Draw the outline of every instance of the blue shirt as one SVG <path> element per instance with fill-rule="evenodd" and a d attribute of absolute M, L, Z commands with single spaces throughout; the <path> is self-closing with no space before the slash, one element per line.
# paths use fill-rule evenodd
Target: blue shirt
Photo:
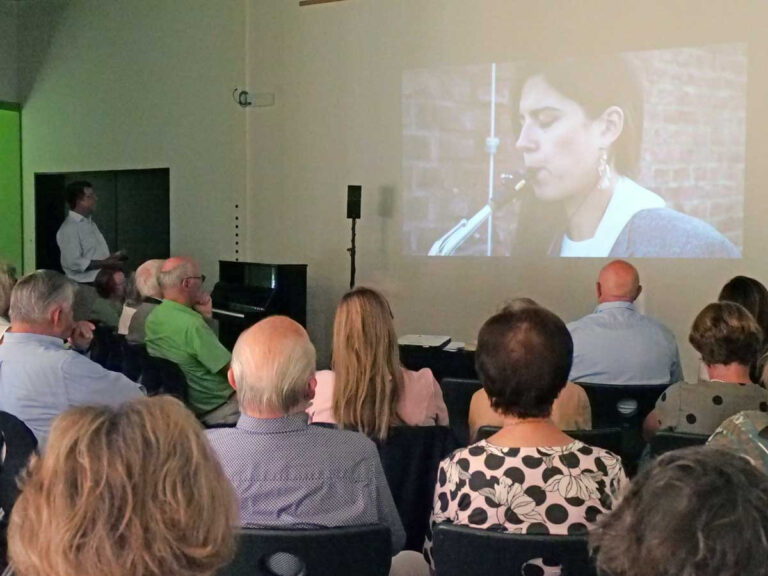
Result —
<path fill-rule="evenodd" d="M 142 388 L 121 374 L 107 370 L 76 351 L 68 349 L 60 338 L 38 334 L 6 332 L 0 348 L 0 409 L 14 415 L 24 422 L 34 433 L 41 447 L 46 443 L 52 420 L 61 413 L 72 407 L 82 405 L 106 405 L 115 406 L 127 400 L 143 396 Z"/>
<path fill-rule="evenodd" d="M 303 412 L 273 419 L 259 419 L 242 414 L 235 428 L 211 429 L 206 433 L 238 498 L 241 525 L 248 527 L 335 527 L 382 523 L 390 528 L 393 551 L 398 552 L 405 543 L 405 533 L 387 483 L 375 444 L 361 433 L 307 425 L 307 414 Z"/>
<path fill-rule="evenodd" d="M 610 302 L 599 304 L 593 313 L 567 325 L 574 342 L 574 360 L 569 379 L 573 382 L 582 382 L 612 384 L 657 384 L 674 383 L 683 380 L 681 364 L 675 338 L 671 331 L 654 319 L 638 313 L 631 302 Z"/>

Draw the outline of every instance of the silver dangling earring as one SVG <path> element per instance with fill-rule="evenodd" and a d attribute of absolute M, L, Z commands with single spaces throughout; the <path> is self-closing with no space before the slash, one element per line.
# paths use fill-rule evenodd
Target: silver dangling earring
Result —
<path fill-rule="evenodd" d="M 611 185 L 611 169 L 608 160 L 608 153 L 606 149 L 602 149 L 598 169 L 599 180 L 598 185 L 599 189 L 604 190 L 610 189 Z"/>

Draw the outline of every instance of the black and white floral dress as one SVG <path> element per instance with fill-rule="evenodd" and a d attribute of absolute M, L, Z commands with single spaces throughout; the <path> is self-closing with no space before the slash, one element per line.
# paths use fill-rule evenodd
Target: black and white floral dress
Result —
<path fill-rule="evenodd" d="M 497 447 L 484 440 L 456 451 L 440 463 L 429 530 L 423 551 L 431 565 L 431 527 L 437 523 L 446 522 L 494 531 L 521 534 L 585 534 L 601 514 L 612 509 L 628 483 L 619 457 L 608 451 L 575 441 L 565 446 L 511 448 Z"/>

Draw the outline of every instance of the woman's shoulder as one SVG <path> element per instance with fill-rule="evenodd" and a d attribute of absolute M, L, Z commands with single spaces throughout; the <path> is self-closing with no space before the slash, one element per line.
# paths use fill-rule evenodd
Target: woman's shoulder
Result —
<path fill-rule="evenodd" d="M 663 208 L 651 208 L 639 211 L 628 222 L 615 242 L 610 255 L 616 257 L 677 257 L 700 258 L 740 258 L 740 252 L 731 242 L 711 225 L 701 220 L 665 207 Z"/>

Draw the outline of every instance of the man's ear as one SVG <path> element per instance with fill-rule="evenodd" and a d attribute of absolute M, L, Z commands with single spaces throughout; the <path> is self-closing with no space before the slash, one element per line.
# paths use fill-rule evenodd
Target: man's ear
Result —
<path fill-rule="evenodd" d="M 235 390 L 237 390 L 237 386 L 235 380 L 232 368 L 230 367 L 227 372 L 227 379 L 231 387 Z"/>
<path fill-rule="evenodd" d="M 305 395 L 305 399 L 309 401 L 314 399 L 316 390 L 317 382 L 316 378 L 313 374 L 308 383 Z"/>
<path fill-rule="evenodd" d="M 62 319 L 63 307 L 58 305 L 52 307 L 49 311 L 48 316 L 49 321 L 54 327 L 58 328 Z"/>
<path fill-rule="evenodd" d="M 595 289 L 596 287 L 596 294 L 598 301 L 601 297 L 602 291 L 600 282 L 596 282 Z"/>
<path fill-rule="evenodd" d="M 637 299 L 640 295 L 642 291 L 642 285 L 638 285 L 638 287 L 635 296 L 634 295 L 633 301 Z"/>

